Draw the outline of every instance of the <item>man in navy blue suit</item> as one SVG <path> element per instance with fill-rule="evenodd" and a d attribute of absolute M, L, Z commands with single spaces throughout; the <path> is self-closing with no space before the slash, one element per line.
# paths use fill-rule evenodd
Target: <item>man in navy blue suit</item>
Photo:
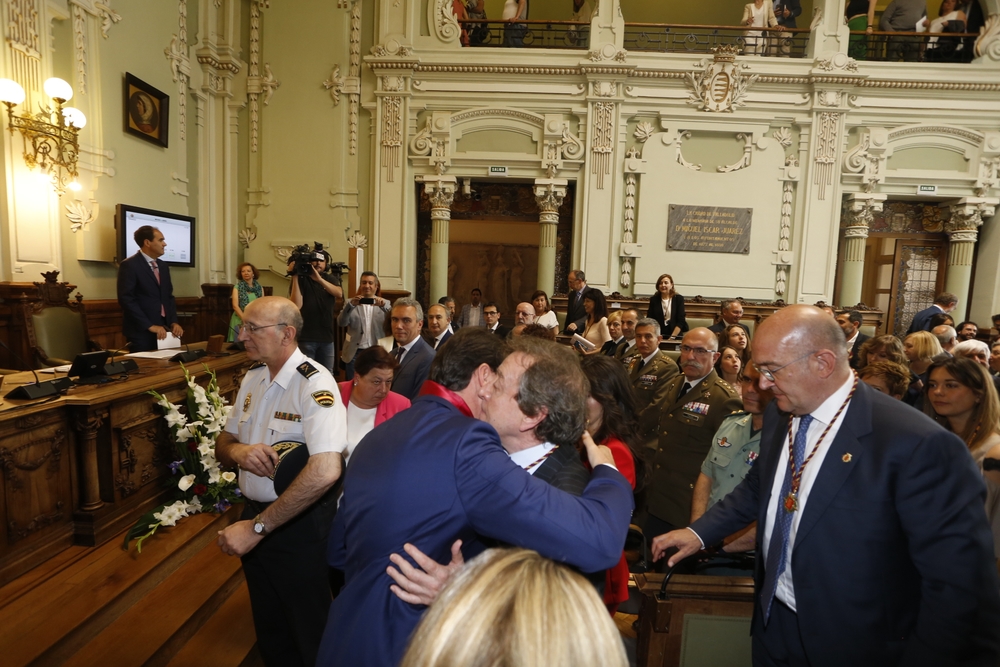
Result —
<path fill-rule="evenodd" d="M 183 335 L 183 330 L 178 321 L 169 268 L 167 264 L 158 260 L 165 253 L 166 241 L 159 229 L 146 225 L 135 230 L 134 239 L 140 252 L 120 262 L 117 285 L 118 302 L 123 312 L 123 332 L 132 352 L 157 350 L 157 340 L 165 340 L 168 331 L 179 338 Z"/>
<path fill-rule="evenodd" d="M 422 307 L 417 300 L 407 297 L 401 297 L 394 302 L 390 313 L 392 334 L 394 341 L 392 353 L 400 364 L 393 377 L 392 390 L 412 401 L 416 397 L 428 375 L 435 354 L 434 350 L 420 335 L 423 325 L 424 316 Z"/>
<path fill-rule="evenodd" d="M 755 338 L 753 356 L 762 389 L 772 388 L 775 400 L 765 413 L 760 456 L 742 484 L 689 527 L 653 539 L 654 559 L 676 546 L 670 565 L 757 520 L 756 602 L 752 624 L 754 666 L 792 665 L 820 667 L 911 665 L 996 665 L 1000 659 L 1000 587 L 985 508 L 985 486 L 964 442 L 915 410 L 858 382 L 849 368 L 845 336 L 832 318 L 813 306 L 787 306 L 762 323 Z"/>
<path fill-rule="evenodd" d="M 485 548 L 480 535 L 527 548 L 590 572 L 609 568 L 619 561 L 633 505 L 631 487 L 615 468 L 609 449 L 588 443 L 588 455 L 595 471 L 581 498 L 574 497 L 529 474 L 507 455 L 493 426 L 479 420 L 506 352 L 504 341 L 480 328 L 463 328 L 437 353 L 428 382 L 412 406 L 373 430 L 358 444 L 345 477 L 343 498 L 330 535 L 329 563 L 345 573 L 345 586 L 332 604 L 317 666 L 396 666 L 425 608 L 405 602 L 391 592 L 390 557 L 412 544 L 434 561 L 448 562 L 455 539 L 462 540 L 464 558 L 472 558 Z M 518 351 L 510 355 L 520 366 L 535 358 L 525 370 L 520 387 L 530 386 L 539 375 L 569 373 L 566 392 L 583 402 L 587 394 L 586 377 L 558 359 Z M 578 435 L 583 431 L 583 410 L 575 421 L 558 412 L 552 425 Z M 519 348 L 544 341 L 517 341 Z"/>
<path fill-rule="evenodd" d="M 945 292 L 936 296 L 931 306 L 915 314 L 907 333 L 908 334 L 918 331 L 929 331 L 931 328 L 931 319 L 936 315 L 940 313 L 951 313 L 957 305 L 958 299 L 956 295 Z"/>

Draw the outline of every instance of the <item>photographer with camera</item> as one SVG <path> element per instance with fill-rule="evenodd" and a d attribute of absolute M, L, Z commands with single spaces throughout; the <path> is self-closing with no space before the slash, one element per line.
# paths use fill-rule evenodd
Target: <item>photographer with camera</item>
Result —
<path fill-rule="evenodd" d="M 329 255 L 320 243 L 315 243 L 311 250 L 308 245 L 297 246 L 290 257 L 288 267 L 288 275 L 292 277 L 290 299 L 300 310 L 305 324 L 298 338 L 299 348 L 303 353 L 334 373 L 336 359 L 334 317 L 338 298 L 343 296 L 340 274 L 343 264 L 331 264 Z M 327 266 L 331 266 L 338 271 L 329 271 Z"/>
<path fill-rule="evenodd" d="M 359 287 L 354 297 L 347 301 L 338 319 L 340 326 L 347 328 L 344 345 L 340 359 L 346 364 L 345 379 L 350 380 L 354 378 L 354 359 L 357 353 L 365 349 L 378 345 L 379 338 L 383 337 L 386 318 L 390 311 L 390 303 L 376 294 L 379 285 L 377 275 L 369 270 L 361 274 Z"/>

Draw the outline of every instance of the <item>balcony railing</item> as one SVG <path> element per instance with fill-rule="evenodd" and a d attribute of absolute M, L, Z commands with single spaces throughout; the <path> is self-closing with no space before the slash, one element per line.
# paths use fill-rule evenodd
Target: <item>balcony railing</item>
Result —
<path fill-rule="evenodd" d="M 568 49 L 587 49 L 589 44 L 590 23 L 535 20 L 527 20 L 519 22 L 468 20 L 459 22 L 469 36 L 470 46 L 521 48 Z"/>
<path fill-rule="evenodd" d="M 879 32 L 870 33 L 851 31 L 849 39 L 848 55 L 857 60 L 877 61 L 932 62 L 970 62 L 974 56 L 974 44 L 978 33 Z"/>
<path fill-rule="evenodd" d="M 745 26 L 633 23 L 625 23 L 624 48 L 629 51 L 673 53 L 710 53 L 713 49 L 723 45 L 738 46 L 744 55 L 755 55 L 800 58 L 805 55 L 810 32 L 809 28 L 757 28 L 749 29 Z"/>

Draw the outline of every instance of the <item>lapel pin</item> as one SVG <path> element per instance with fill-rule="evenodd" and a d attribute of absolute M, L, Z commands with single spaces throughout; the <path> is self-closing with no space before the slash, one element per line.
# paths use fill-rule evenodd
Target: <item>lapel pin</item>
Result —
<path fill-rule="evenodd" d="M 852 459 L 852 455 L 849 453 L 845 453 L 842 457 L 842 461 L 845 463 L 849 463 Z"/>

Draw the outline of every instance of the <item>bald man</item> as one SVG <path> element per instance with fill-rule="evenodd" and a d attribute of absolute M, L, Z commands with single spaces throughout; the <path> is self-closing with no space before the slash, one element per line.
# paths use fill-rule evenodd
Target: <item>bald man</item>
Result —
<path fill-rule="evenodd" d="M 672 564 L 757 520 L 756 602 L 752 624 L 754 665 L 808 665 L 815 667 L 905 665 L 996 665 L 1000 657 L 1000 593 L 991 535 L 984 511 L 985 491 L 981 476 L 962 441 L 923 415 L 857 381 L 849 366 L 845 339 L 835 320 L 813 306 L 788 306 L 762 322 L 754 339 L 753 360 L 761 375 L 760 387 L 773 390 L 775 400 L 765 413 L 760 456 L 743 483 L 689 527 L 653 539 L 653 558 L 661 559 L 669 547 L 680 548 L 668 561 Z"/>
<path fill-rule="evenodd" d="M 225 430 L 218 438 L 215 455 L 222 464 L 239 470 L 239 484 L 245 503 L 241 519 L 219 532 L 218 544 L 224 553 L 240 556 L 249 591 L 258 647 L 266 665 L 315 664 L 331 597 L 325 557 L 326 540 L 336 507 L 336 495 L 327 493 L 341 474 L 341 453 L 347 448 L 346 413 L 337 385 L 327 369 L 300 352 L 297 337 L 304 320 L 291 300 L 281 297 L 263 297 L 248 304 L 239 336 L 249 358 L 258 362 L 244 377 Z M 309 454 L 305 466 L 280 495 L 273 478 L 280 459 L 273 445 L 283 441 L 302 443 Z"/>
<path fill-rule="evenodd" d="M 517 305 L 515 312 L 516 325 L 523 325 L 525 326 L 534 322 L 535 320 L 535 313 L 533 305 L 526 302 L 522 302 Z"/>

